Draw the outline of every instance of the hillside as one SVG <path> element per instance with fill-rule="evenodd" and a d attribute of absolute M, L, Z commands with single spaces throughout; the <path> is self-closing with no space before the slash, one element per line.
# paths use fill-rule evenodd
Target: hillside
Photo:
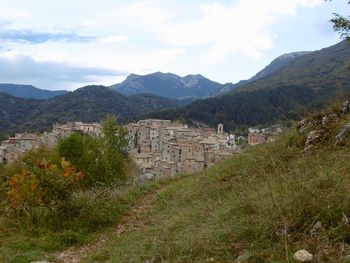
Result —
<path fill-rule="evenodd" d="M 176 100 L 171 100 L 166 98 L 151 94 L 137 94 L 128 96 L 128 98 L 138 105 L 145 106 L 153 111 L 162 110 L 162 109 L 171 108 L 175 108 L 179 105 L 178 104 Z"/>
<path fill-rule="evenodd" d="M 16 97 L 23 98 L 44 99 L 46 99 L 66 94 L 69 91 L 61 90 L 54 91 L 39 89 L 31 85 L 8 84 L 0 84 L 0 92 L 4 92 Z"/>
<path fill-rule="evenodd" d="M 346 41 L 342 41 L 336 45 L 298 57 L 292 62 L 276 73 L 270 76 L 242 86 L 223 96 L 199 101 L 180 109 L 159 112 L 149 115 L 151 117 L 175 119 L 183 116 L 188 121 L 194 123 L 200 122 L 214 127 L 218 123 L 223 123 L 228 130 L 245 129 L 249 126 L 272 124 L 276 122 L 289 122 L 302 116 L 313 110 L 323 106 L 337 98 L 339 98 L 350 93 L 350 77 L 348 67 L 350 59 L 350 47 Z"/>
<path fill-rule="evenodd" d="M 275 59 L 268 65 L 251 78 L 246 80 L 239 81 L 238 83 L 233 84 L 233 86 L 231 86 L 231 90 L 233 90 L 233 88 L 237 88 L 244 85 L 270 76 L 278 72 L 291 63 L 296 59 L 304 55 L 311 53 L 310 51 L 301 51 L 299 52 L 295 52 L 284 54 L 280 56 Z"/>
<path fill-rule="evenodd" d="M 2 93 L 0 97 L 0 132 L 31 130 L 42 130 L 49 129 L 53 123 L 64 123 L 68 121 L 81 121 L 88 122 L 99 121 L 108 114 L 114 114 L 118 116 L 121 122 L 135 117 L 142 114 L 156 110 L 172 107 L 176 105 L 173 101 L 163 98 L 151 95 L 141 95 L 129 97 L 125 96 L 114 91 L 109 88 L 101 86 L 88 86 L 64 95 L 45 100 L 21 99 Z"/>
<path fill-rule="evenodd" d="M 28 115 L 32 110 L 40 105 L 43 101 L 31 99 L 25 99 L 12 96 L 6 93 L 0 93 L 0 133 L 3 132 L 13 130 L 22 124 L 26 120 Z"/>
<path fill-rule="evenodd" d="M 349 219 L 350 211 L 348 189 L 350 185 L 350 164 L 344 159 L 338 156 L 349 156 L 349 136 L 343 138 L 343 146 L 336 146 L 337 136 L 350 120 L 349 114 L 342 118 L 338 111 L 311 117 L 306 131 L 292 131 L 274 143 L 253 148 L 240 155 L 235 156 L 204 172 L 175 179 L 170 185 L 156 193 L 154 203 L 133 222 L 133 230 L 127 230 L 121 234 L 113 233 L 108 236 L 108 241 L 101 247 L 89 253 L 84 262 L 98 261 L 103 262 L 144 262 L 148 260 L 152 262 L 164 261 L 173 262 L 296 262 L 293 258 L 293 254 L 300 249 L 305 249 L 313 254 L 314 262 L 344 262 L 350 251 L 349 240 Z M 323 136 L 312 140 L 310 134 L 317 129 Z M 310 149 L 302 151 L 308 142 Z"/>
<path fill-rule="evenodd" d="M 246 262 L 298 262 L 293 259 L 295 252 L 303 248 L 313 255 L 313 262 L 347 262 L 350 253 L 349 232 L 350 201 L 348 192 L 350 185 L 350 164 L 347 158 L 350 154 L 350 101 L 341 107 L 337 106 L 326 112 L 318 112 L 299 123 L 296 128 L 284 134 L 275 142 L 251 148 L 199 173 L 171 178 L 141 186 L 134 185 L 121 191 L 119 188 L 98 189 L 77 195 L 77 205 L 86 204 L 86 209 L 76 215 L 81 220 L 84 215 L 83 225 L 74 221 L 67 225 L 65 230 L 31 234 L 5 227 L 0 246 L 0 255 L 3 262 L 26 262 L 57 259 L 61 262 Z M 86 230 L 88 222 L 93 223 L 98 222 L 101 228 Z M 68 246 L 66 250 L 61 249 Z"/>
<path fill-rule="evenodd" d="M 111 86 L 115 90 L 125 95 L 128 95 L 144 93 L 149 93 L 172 99 L 189 99 L 204 98 L 212 96 L 220 92 L 220 90 L 224 88 L 224 85 L 210 80 L 200 75 L 188 75 L 184 77 L 181 77 L 171 73 L 165 73 L 158 72 L 142 76 L 134 74 L 129 75 L 126 80 L 121 83 Z"/>

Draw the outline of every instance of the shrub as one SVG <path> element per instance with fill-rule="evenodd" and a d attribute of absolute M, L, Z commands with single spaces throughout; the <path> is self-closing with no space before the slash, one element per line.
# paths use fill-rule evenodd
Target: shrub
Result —
<path fill-rule="evenodd" d="M 59 166 L 43 159 L 36 162 L 35 166 L 24 168 L 21 172 L 16 174 L 9 179 L 6 184 L 6 190 L 7 203 L 10 208 L 18 219 L 24 219 L 30 223 L 35 224 L 48 216 L 67 216 L 67 211 L 71 201 L 72 193 L 83 188 L 83 181 L 85 177 L 84 173 L 76 171 L 75 167 L 63 159 Z"/>
<path fill-rule="evenodd" d="M 91 186 L 102 184 L 109 185 L 123 182 L 127 179 L 125 169 L 125 164 L 127 161 L 127 153 L 126 151 L 128 143 L 127 138 L 127 131 L 122 127 L 117 124 L 116 118 L 112 116 L 108 116 L 102 123 L 102 130 L 103 136 L 99 137 L 94 137 L 87 135 L 83 135 L 79 133 L 75 133 L 66 138 L 63 138 L 59 143 L 57 148 L 60 156 L 68 160 L 78 168 L 78 170 L 84 171 L 88 177 L 87 184 Z"/>

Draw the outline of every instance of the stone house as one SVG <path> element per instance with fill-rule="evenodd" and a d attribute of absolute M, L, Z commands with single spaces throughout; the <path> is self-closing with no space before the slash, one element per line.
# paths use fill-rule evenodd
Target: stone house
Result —
<path fill-rule="evenodd" d="M 40 143 L 40 141 L 39 137 L 35 134 L 30 134 L 24 133 L 26 134 L 22 134 L 19 138 L 20 145 L 20 149 L 25 152 L 26 152 L 39 147 Z"/>
<path fill-rule="evenodd" d="M 149 119 L 126 125 L 129 135 L 129 152 L 135 161 L 140 165 L 142 174 L 148 173 L 153 174 L 157 179 L 166 176 L 172 176 L 179 173 L 190 173 L 201 170 L 221 159 L 226 153 L 230 154 L 234 153 L 237 149 L 235 142 L 235 136 L 230 136 L 224 132 L 223 125 L 218 125 L 218 130 L 205 128 L 197 129 L 188 128 L 188 126 L 166 120 L 155 120 Z M 223 151 L 225 154 L 218 154 Z"/>

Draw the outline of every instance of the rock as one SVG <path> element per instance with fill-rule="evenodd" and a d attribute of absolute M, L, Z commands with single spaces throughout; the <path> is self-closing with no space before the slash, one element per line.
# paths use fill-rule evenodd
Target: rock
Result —
<path fill-rule="evenodd" d="M 327 115 L 323 116 L 322 121 L 322 125 L 325 126 L 329 123 L 329 117 L 330 116 Z"/>
<path fill-rule="evenodd" d="M 322 126 L 327 126 L 328 123 L 336 119 L 337 119 L 338 115 L 337 117 L 337 114 L 333 113 L 334 114 L 331 114 L 323 116 L 321 123 L 322 123 Z"/>
<path fill-rule="evenodd" d="M 350 100 L 348 100 L 344 102 L 342 106 L 342 111 L 341 109 L 342 115 L 343 115 L 349 112 L 350 110 Z"/>
<path fill-rule="evenodd" d="M 250 258 L 251 258 L 251 254 L 247 252 L 246 252 L 242 254 L 235 259 L 234 263 L 248 263 Z"/>
<path fill-rule="evenodd" d="M 336 136 L 335 139 L 335 146 L 337 146 L 344 145 L 345 141 L 346 138 L 349 133 L 350 129 L 350 123 L 348 123 L 344 125 Z"/>
<path fill-rule="evenodd" d="M 315 144 L 320 141 L 323 136 L 323 131 L 321 130 L 313 130 L 308 133 L 306 139 L 304 151 L 306 151 L 310 149 Z"/>
<path fill-rule="evenodd" d="M 305 119 L 301 120 L 300 122 L 298 122 L 296 126 L 299 132 L 299 133 L 303 134 L 304 133 L 313 125 L 312 122 L 309 121 Z"/>
<path fill-rule="evenodd" d="M 350 221 L 349 223 L 349 219 L 343 212 L 342 223 L 345 225 L 349 225 Z"/>
<path fill-rule="evenodd" d="M 293 256 L 294 259 L 299 262 L 311 262 L 313 259 L 313 255 L 308 252 L 309 251 L 303 250 L 298 250 Z"/>
<path fill-rule="evenodd" d="M 318 220 L 310 231 L 311 234 L 317 234 L 319 231 L 320 233 L 320 231 L 322 227 L 322 223 L 319 221 Z"/>

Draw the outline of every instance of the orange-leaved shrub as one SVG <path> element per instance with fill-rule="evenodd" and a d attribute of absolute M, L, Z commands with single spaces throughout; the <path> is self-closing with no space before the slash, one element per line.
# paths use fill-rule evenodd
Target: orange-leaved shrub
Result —
<path fill-rule="evenodd" d="M 8 179 L 6 189 L 6 200 L 9 210 L 13 212 L 17 218 L 22 220 L 29 219 L 29 222 L 33 224 L 37 223 L 48 216 L 68 216 L 68 215 L 73 193 L 80 190 L 84 189 L 85 174 L 76 170 L 76 168 L 69 162 L 62 159 L 61 163 L 57 165 L 43 159 L 36 161 L 35 165 L 25 168 L 19 173 Z"/>

